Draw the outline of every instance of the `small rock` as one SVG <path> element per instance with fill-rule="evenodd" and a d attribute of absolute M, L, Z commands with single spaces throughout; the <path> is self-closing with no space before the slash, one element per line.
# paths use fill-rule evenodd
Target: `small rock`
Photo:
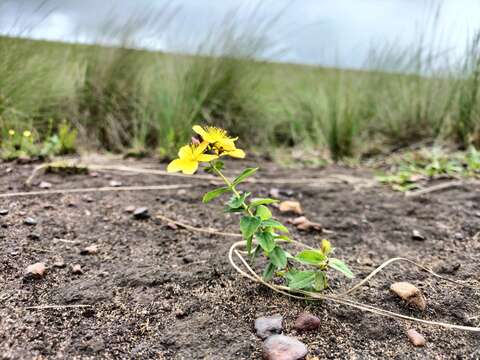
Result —
<path fill-rule="evenodd" d="M 414 329 L 410 329 L 407 331 L 407 335 L 410 341 L 414 346 L 419 347 L 423 347 L 426 343 L 426 341 L 423 335 L 418 332 Z"/>
<path fill-rule="evenodd" d="M 310 221 L 309 219 L 304 216 L 301 216 L 296 218 L 288 220 L 288 222 L 296 226 L 297 229 L 303 231 L 315 231 L 322 232 L 323 228 L 321 224 Z"/>
<path fill-rule="evenodd" d="M 461 241 L 465 239 L 464 235 L 461 233 L 458 232 L 454 234 L 455 241 L 456 240 L 457 240 Z"/>
<path fill-rule="evenodd" d="M 263 349 L 263 359 L 268 360 L 297 360 L 302 359 L 308 354 L 308 350 L 305 344 L 294 338 L 282 335 L 272 335 L 264 342 Z"/>
<path fill-rule="evenodd" d="M 176 309 L 175 312 L 175 317 L 178 318 L 182 318 L 186 316 L 186 312 L 181 309 Z"/>
<path fill-rule="evenodd" d="M 112 180 L 109 182 L 109 186 L 112 187 L 121 187 L 122 185 L 122 183 L 120 181 Z"/>
<path fill-rule="evenodd" d="M 170 229 L 173 230 L 177 230 L 178 228 L 178 226 L 174 223 L 172 222 L 168 222 L 166 226 Z"/>
<path fill-rule="evenodd" d="M 411 305 L 423 311 L 426 307 L 426 301 L 423 295 L 419 289 L 413 285 L 407 282 L 398 282 L 391 285 L 390 290 L 396 294 L 401 298 Z"/>
<path fill-rule="evenodd" d="M 177 192 L 177 195 L 182 196 L 182 195 L 186 195 L 187 194 L 187 190 L 183 189 L 179 189 Z"/>
<path fill-rule="evenodd" d="M 269 194 L 271 197 L 275 198 L 279 198 L 280 196 L 280 190 L 277 188 L 271 188 Z"/>
<path fill-rule="evenodd" d="M 0 209 L 0 216 L 4 216 L 8 215 L 9 211 L 8 209 Z"/>
<path fill-rule="evenodd" d="M 66 265 L 63 259 L 64 258 L 58 258 L 54 261 L 53 265 L 54 267 L 59 268 L 64 268 Z"/>
<path fill-rule="evenodd" d="M 282 328 L 283 317 L 280 315 L 273 315 L 275 316 L 257 318 L 255 321 L 255 325 L 256 333 L 260 338 L 265 339 L 270 336 L 274 334 L 281 334 L 283 327 Z"/>
<path fill-rule="evenodd" d="M 45 181 L 41 181 L 39 185 L 39 188 L 46 189 L 50 189 L 52 186 L 52 184 L 48 182 Z"/>
<path fill-rule="evenodd" d="M 88 203 L 90 203 L 94 202 L 94 199 L 92 197 L 88 196 L 85 196 L 81 199 L 84 199 L 82 200 Z"/>
<path fill-rule="evenodd" d="M 135 210 L 133 214 L 133 215 L 135 219 L 146 219 L 150 218 L 150 216 L 148 208 L 144 207 L 141 207 L 136 209 Z"/>
<path fill-rule="evenodd" d="M 424 241 L 425 239 L 425 237 L 417 230 L 413 230 L 412 233 L 412 239 L 418 241 Z"/>
<path fill-rule="evenodd" d="M 297 201 L 284 201 L 279 204 L 279 208 L 280 212 L 285 213 L 293 213 L 298 215 L 302 215 L 303 211 L 299 202 Z"/>
<path fill-rule="evenodd" d="M 99 173 L 97 172 L 92 172 L 88 175 L 90 175 L 90 177 L 94 177 L 95 178 L 99 176 Z"/>
<path fill-rule="evenodd" d="M 24 224 L 31 226 L 34 226 L 38 224 L 38 222 L 34 219 L 30 217 L 28 217 L 24 220 Z"/>
<path fill-rule="evenodd" d="M 299 331 L 309 331 L 314 330 L 319 328 L 320 324 L 320 319 L 317 317 L 311 314 L 307 313 L 301 313 L 296 320 L 294 326 L 295 329 Z"/>
<path fill-rule="evenodd" d="M 480 211 L 476 212 L 475 211 L 475 216 L 480 218 Z"/>
<path fill-rule="evenodd" d="M 39 241 L 40 239 L 40 235 L 36 233 L 32 233 L 28 235 L 28 239 L 35 241 Z"/>
<path fill-rule="evenodd" d="M 125 207 L 124 211 L 127 213 L 133 213 L 135 210 L 136 209 L 135 206 L 131 205 L 126 207 Z"/>
<path fill-rule="evenodd" d="M 28 266 L 26 270 L 26 276 L 29 277 L 36 278 L 38 279 L 43 277 L 45 273 L 46 269 L 45 264 L 40 262 L 33 264 Z"/>
<path fill-rule="evenodd" d="M 98 253 L 98 246 L 94 244 L 91 245 L 86 247 L 80 251 L 80 254 L 83 255 L 93 255 Z"/>
<path fill-rule="evenodd" d="M 78 274 L 83 274 L 84 272 L 81 266 L 82 265 L 76 264 L 74 265 L 72 265 L 71 268 L 72 273 L 75 274 L 80 275 Z"/>

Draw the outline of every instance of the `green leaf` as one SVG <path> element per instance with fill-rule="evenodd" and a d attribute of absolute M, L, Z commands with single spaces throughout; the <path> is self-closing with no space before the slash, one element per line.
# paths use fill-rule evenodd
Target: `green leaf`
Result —
<path fill-rule="evenodd" d="M 265 268 L 262 276 L 265 281 L 268 281 L 272 279 L 275 272 L 275 266 L 271 263 L 273 262 L 269 262 Z"/>
<path fill-rule="evenodd" d="M 272 234 L 268 232 L 259 232 L 255 234 L 257 238 L 259 243 L 263 250 L 269 253 L 275 248 L 276 244 L 274 238 Z"/>
<path fill-rule="evenodd" d="M 257 245 L 253 251 L 251 255 L 251 260 L 253 260 L 260 255 L 261 251 L 262 251 L 262 247 L 259 245 Z"/>
<path fill-rule="evenodd" d="M 327 258 L 321 251 L 312 249 L 308 249 L 310 250 L 305 250 L 296 255 L 295 259 L 303 263 L 313 265 L 318 265 L 324 262 Z"/>
<path fill-rule="evenodd" d="M 222 187 L 208 192 L 205 194 L 204 193 L 203 200 L 202 198 L 203 203 L 207 203 L 221 195 L 225 193 L 230 191 L 230 189 L 226 187 Z"/>
<path fill-rule="evenodd" d="M 243 216 L 240 220 L 240 229 L 244 238 L 247 242 L 247 250 L 250 255 L 251 251 L 251 250 L 253 234 L 256 232 L 261 223 L 261 219 L 257 217 L 247 216 Z"/>
<path fill-rule="evenodd" d="M 241 208 L 243 211 L 243 206 L 242 206 L 245 201 L 245 199 L 252 193 L 246 192 L 245 192 L 238 197 L 236 194 L 233 195 L 227 204 L 227 207 L 230 209 L 237 209 Z"/>
<path fill-rule="evenodd" d="M 287 255 L 285 251 L 280 247 L 276 246 L 269 254 L 270 261 L 279 269 L 282 269 L 286 267 L 287 263 Z"/>
<path fill-rule="evenodd" d="M 352 272 L 344 262 L 338 259 L 334 258 L 330 258 L 328 263 L 329 267 L 330 267 L 342 273 L 349 278 L 353 278 L 354 276 Z"/>
<path fill-rule="evenodd" d="M 288 281 L 288 286 L 292 289 L 309 289 L 313 287 L 316 279 L 317 273 L 313 271 L 303 271 L 291 270 L 285 274 Z"/>
<path fill-rule="evenodd" d="M 272 216 L 272 214 L 270 210 L 264 205 L 259 205 L 257 208 L 256 212 L 256 216 L 260 217 L 262 221 L 270 219 Z"/>
<path fill-rule="evenodd" d="M 256 198 L 254 199 L 253 199 L 249 206 L 253 208 L 254 208 L 260 205 L 267 205 L 278 202 L 279 201 L 274 199 L 268 198 Z"/>
<path fill-rule="evenodd" d="M 313 286 L 313 288 L 317 291 L 321 291 L 327 288 L 328 286 L 327 278 L 325 273 L 321 271 L 317 271 L 316 273 L 315 280 Z"/>
<path fill-rule="evenodd" d="M 261 225 L 264 227 L 270 227 L 278 230 L 284 232 L 288 233 L 289 232 L 287 228 L 282 224 L 280 222 L 273 219 L 269 219 L 262 221 Z"/>
<path fill-rule="evenodd" d="M 259 168 L 247 168 L 232 182 L 232 186 L 234 186 L 240 183 L 247 178 L 255 173 L 258 169 Z"/>

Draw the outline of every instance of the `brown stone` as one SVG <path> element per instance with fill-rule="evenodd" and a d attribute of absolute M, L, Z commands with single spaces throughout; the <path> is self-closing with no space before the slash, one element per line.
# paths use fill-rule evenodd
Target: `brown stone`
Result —
<path fill-rule="evenodd" d="M 311 314 L 307 313 L 301 313 L 296 320 L 294 326 L 295 329 L 299 331 L 310 331 L 315 330 L 319 328 L 321 322 L 319 318 Z"/>
<path fill-rule="evenodd" d="M 426 343 L 426 341 L 423 335 L 418 332 L 414 329 L 410 329 L 407 331 L 407 335 L 410 341 L 414 346 L 419 347 L 423 347 Z"/>
<path fill-rule="evenodd" d="M 26 270 L 26 275 L 33 278 L 41 278 L 44 276 L 46 269 L 45 264 L 40 262 L 39 262 L 28 266 Z"/>
<path fill-rule="evenodd" d="M 418 288 L 411 284 L 407 282 L 398 282 L 391 285 L 390 290 L 404 300 L 409 304 L 423 311 L 426 307 L 426 301 L 422 293 Z"/>
<path fill-rule="evenodd" d="M 284 201 L 279 204 L 279 208 L 280 212 L 285 213 L 293 213 L 298 215 L 302 215 L 303 211 L 299 202 L 297 201 L 293 201 L 287 200 L 289 201 Z"/>
<path fill-rule="evenodd" d="M 272 335 L 264 342 L 263 351 L 263 359 L 268 360 L 297 360 L 302 359 L 308 354 L 308 350 L 305 344 L 294 338 L 283 335 Z"/>

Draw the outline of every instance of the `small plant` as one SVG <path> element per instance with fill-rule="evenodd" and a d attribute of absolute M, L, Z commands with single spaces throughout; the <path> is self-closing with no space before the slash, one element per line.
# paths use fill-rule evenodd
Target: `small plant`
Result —
<path fill-rule="evenodd" d="M 444 154 L 436 149 L 425 154 L 410 154 L 396 166 L 398 169 L 387 174 L 378 175 L 376 180 L 382 183 L 391 185 L 393 190 L 404 192 L 419 188 L 419 182 L 434 178 L 443 177 L 475 177 L 480 176 L 480 152 L 474 146 L 470 146 L 468 151 L 462 152 L 455 154 Z"/>
<path fill-rule="evenodd" d="M 245 152 L 235 146 L 235 142 L 238 138 L 230 138 L 226 131 L 220 128 L 210 127 L 203 128 L 197 125 L 192 128 L 201 138 L 192 138 L 192 144 L 183 146 L 179 151 L 178 158 L 172 161 L 167 167 L 167 171 L 172 172 L 180 171 L 186 174 L 194 174 L 198 169 L 200 163 L 207 163 L 205 171 L 217 175 L 225 182 L 225 186 L 213 190 L 203 195 L 203 203 L 207 203 L 224 194 L 230 193 L 231 197 L 226 203 L 225 211 L 231 213 L 237 213 L 241 215 L 239 222 L 248 255 L 252 262 L 262 254 L 267 260 L 263 273 L 264 281 L 270 281 L 276 276 L 282 278 L 291 290 L 321 291 L 329 287 L 327 272 L 330 267 L 351 278 L 353 274 L 344 262 L 331 256 L 334 250 L 328 240 L 324 239 L 318 249 L 308 248 L 294 255 L 288 252 L 283 245 L 294 242 L 288 235 L 288 229 L 280 222 L 274 218 L 268 206 L 278 201 L 270 198 L 254 198 L 251 193 L 238 190 L 237 186 L 255 173 L 259 168 L 245 168 L 234 180 L 230 180 L 223 174 L 224 162 L 219 159 L 225 156 L 230 156 L 236 158 L 245 158 Z"/>

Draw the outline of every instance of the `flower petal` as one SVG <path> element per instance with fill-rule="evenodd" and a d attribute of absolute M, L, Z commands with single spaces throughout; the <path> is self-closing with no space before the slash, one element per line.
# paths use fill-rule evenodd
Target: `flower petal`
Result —
<path fill-rule="evenodd" d="M 183 161 L 179 159 L 176 159 L 169 163 L 169 164 L 167 167 L 167 172 L 177 172 L 182 170 L 182 167 Z"/>
<path fill-rule="evenodd" d="M 193 157 L 193 153 L 192 149 L 190 145 L 184 145 L 186 146 L 182 146 L 179 150 L 178 155 L 180 159 L 190 159 L 190 161 Z"/>
<path fill-rule="evenodd" d="M 222 150 L 227 151 L 232 151 L 236 149 L 236 147 L 233 139 L 226 138 L 220 140 L 215 143 L 215 146 Z"/>
<path fill-rule="evenodd" d="M 198 125 L 194 125 L 192 128 L 194 132 L 201 136 L 203 140 L 207 140 L 204 138 L 208 137 L 207 133 L 202 127 Z"/>
<path fill-rule="evenodd" d="M 218 156 L 217 155 L 209 154 L 202 154 L 197 157 L 197 161 L 202 162 L 209 162 L 218 158 Z"/>
<path fill-rule="evenodd" d="M 245 152 L 243 150 L 239 149 L 235 149 L 235 150 L 225 152 L 221 155 L 225 155 L 230 156 L 234 158 L 244 158 L 245 156 Z"/>
<path fill-rule="evenodd" d="M 199 158 L 197 157 L 201 155 L 205 150 L 209 144 L 208 142 L 204 141 L 202 143 L 197 146 L 193 147 L 193 159 Z"/>
<path fill-rule="evenodd" d="M 198 162 L 196 161 L 192 161 L 184 160 L 182 166 L 182 172 L 185 174 L 191 175 L 195 173 L 197 171 L 198 167 Z"/>

